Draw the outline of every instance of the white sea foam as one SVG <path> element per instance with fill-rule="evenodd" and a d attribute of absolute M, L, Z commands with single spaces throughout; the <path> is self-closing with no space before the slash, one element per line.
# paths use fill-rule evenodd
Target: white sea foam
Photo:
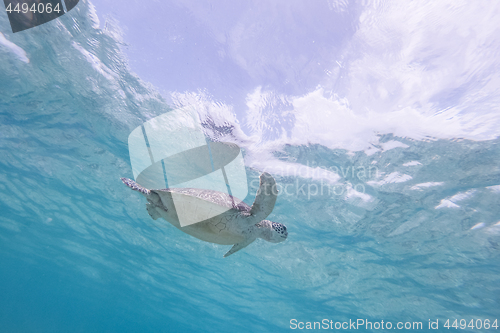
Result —
<path fill-rule="evenodd" d="M 330 184 L 337 184 L 341 177 L 335 172 L 319 167 L 310 166 L 292 162 L 282 161 L 273 156 L 273 152 L 280 151 L 283 147 L 283 140 L 268 141 L 262 142 L 262 135 L 264 135 L 265 129 L 256 123 L 252 125 L 254 130 L 260 134 L 254 133 L 250 136 L 243 132 L 235 115 L 232 108 L 226 104 L 214 101 L 205 92 L 199 93 L 173 93 L 171 97 L 176 107 L 181 107 L 185 105 L 191 105 L 198 111 L 201 122 L 205 124 L 211 124 L 213 127 L 205 126 L 205 130 L 207 135 L 218 140 L 232 142 L 237 144 L 245 150 L 245 163 L 248 167 L 282 176 L 293 176 L 305 178 L 309 178 L 313 180 L 323 180 Z M 249 97 L 249 105 L 254 105 L 262 102 L 254 100 Z M 220 130 L 222 126 L 231 130 L 226 132 Z"/>
<path fill-rule="evenodd" d="M 462 201 L 467 199 L 473 196 L 476 191 L 476 190 L 472 189 L 474 190 L 469 190 L 465 192 L 460 192 L 456 194 L 449 198 L 451 201 L 456 202 Z"/>
<path fill-rule="evenodd" d="M 89 3 L 89 17 L 92 23 L 92 27 L 95 29 L 98 29 L 100 25 L 100 20 L 99 20 L 95 6 L 90 2 Z"/>
<path fill-rule="evenodd" d="M 494 192 L 495 193 L 500 193 L 500 185 L 495 185 L 493 186 L 488 186 L 487 188 Z"/>
<path fill-rule="evenodd" d="M 22 48 L 17 45 L 6 39 L 4 35 L 0 32 L 0 44 L 9 49 L 9 51 L 16 55 L 20 60 L 26 63 L 29 63 L 30 61 L 26 53 Z"/>
<path fill-rule="evenodd" d="M 384 143 L 379 143 L 379 133 L 391 133 L 397 136 L 419 140 L 433 138 L 454 138 L 459 137 L 473 139 L 478 139 L 470 128 L 477 126 L 476 122 L 463 122 L 464 118 L 458 115 L 458 111 L 454 109 L 449 109 L 434 115 L 427 115 L 415 109 L 410 108 L 384 113 L 369 111 L 362 113 L 357 113 L 350 109 L 346 101 L 337 97 L 327 97 L 322 87 L 314 91 L 302 96 L 292 96 L 276 95 L 275 99 L 288 103 L 294 109 L 269 108 L 269 93 L 258 88 L 249 94 L 247 99 L 248 115 L 243 124 L 250 129 L 249 135 L 244 135 L 237 121 L 231 106 L 220 102 L 211 101 L 209 97 L 204 94 L 191 93 L 183 94 L 175 93 L 176 100 L 182 100 L 184 105 L 189 101 L 194 101 L 203 106 L 201 111 L 213 119 L 222 118 L 226 122 L 238 128 L 237 138 L 243 140 L 251 138 L 254 143 L 267 143 L 272 140 L 274 148 L 288 144 L 296 145 L 319 144 L 332 149 L 345 149 L 349 151 L 365 151 L 368 155 L 396 148 L 405 148 L 409 146 L 395 139 Z M 284 125 L 280 120 L 287 115 L 293 115 L 293 121 Z M 273 131 L 278 134 L 270 140 L 268 131 Z M 417 164 L 406 164 L 406 166 Z"/>
<path fill-rule="evenodd" d="M 409 161 L 411 162 L 404 163 L 403 166 L 412 166 L 421 165 L 421 163 L 417 161 Z"/>
<path fill-rule="evenodd" d="M 390 140 L 381 144 L 383 151 L 387 151 L 396 148 L 408 148 L 409 146 L 399 141 L 394 140 Z"/>
<path fill-rule="evenodd" d="M 365 202 L 371 202 L 375 199 L 373 197 L 368 194 L 358 191 L 349 186 L 347 188 L 347 192 L 346 197 L 347 199 L 352 198 L 359 198 L 361 199 Z"/>
<path fill-rule="evenodd" d="M 450 197 L 441 200 L 440 204 L 435 207 L 435 209 L 446 208 L 457 208 L 461 207 L 455 203 L 465 200 L 473 196 L 476 191 L 477 190 L 469 190 L 465 192 L 460 192 Z"/>
<path fill-rule="evenodd" d="M 75 49 L 82 53 L 86 59 L 92 66 L 93 68 L 107 79 L 111 81 L 115 79 L 117 75 L 110 69 L 105 65 L 103 64 L 99 58 L 92 53 L 83 48 L 81 45 L 76 42 L 73 42 L 72 45 Z"/>
<path fill-rule="evenodd" d="M 440 204 L 435 207 L 435 209 L 448 208 L 459 208 L 460 206 L 447 199 L 442 199 L 444 200 L 441 200 Z"/>
<path fill-rule="evenodd" d="M 444 184 L 444 182 L 428 182 L 424 183 L 420 183 L 415 185 L 410 188 L 412 190 L 420 190 L 424 188 L 434 187 L 436 186 L 440 186 Z"/>
<path fill-rule="evenodd" d="M 377 185 L 379 186 L 391 183 L 398 183 L 405 182 L 412 179 L 411 175 L 401 174 L 398 172 L 393 172 L 385 177 L 385 178 L 379 181 L 368 181 L 367 184 L 372 185 Z"/>

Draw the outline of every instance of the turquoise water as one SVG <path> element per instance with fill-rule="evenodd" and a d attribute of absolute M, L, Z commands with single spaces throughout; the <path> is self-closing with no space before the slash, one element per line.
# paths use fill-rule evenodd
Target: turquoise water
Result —
<path fill-rule="evenodd" d="M 270 220 L 287 224 L 289 236 L 285 243 L 273 244 L 259 240 L 228 258 L 221 258 L 229 247 L 200 242 L 170 226 L 151 220 L 144 208 L 145 200 L 122 185 L 120 177 L 132 178 L 127 141 L 130 131 L 148 120 L 172 109 L 152 87 L 144 83 L 128 67 L 120 50 L 120 38 L 111 30 L 99 30 L 85 1 L 70 14 L 25 33 L 4 35 L 17 47 L 0 45 L 0 266 L 0 332 L 290 332 L 290 321 L 305 322 L 323 321 L 346 322 L 362 319 L 374 322 L 422 322 L 426 332 L 429 321 L 439 320 L 439 331 L 449 331 L 443 327 L 446 319 L 500 320 L 500 150 L 498 138 L 478 141 L 463 138 L 443 139 L 429 137 L 417 140 L 393 132 L 379 133 L 375 152 L 337 148 L 313 142 L 303 143 L 291 140 L 277 148 L 247 144 L 244 134 L 235 131 L 231 139 L 243 146 L 248 163 L 247 172 L 250 185 L 265 168 L 290 192 L 280 195 Z M 213 138 L 230 135 L 233 127 L 204 122 Z M 301 174 L 300 170 L 337 172 L 318 176 Z M 0 16 L 0 31 L 10 30 L 6 17 Z M 264 164 L 258 155 L 272 154 L 272 163 Z M 256 189 L 253 185 L 245 201 L 251 205 Z M 217 119 L 217 114 L 205 114 L 206 119 Z M 293 172 L 283 172 L 284 166 L 293 166 Z"/>

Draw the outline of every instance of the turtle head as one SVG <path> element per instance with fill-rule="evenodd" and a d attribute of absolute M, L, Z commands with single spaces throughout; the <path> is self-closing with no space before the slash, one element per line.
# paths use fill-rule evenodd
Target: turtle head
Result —
<path fill-rule="evenodd" d="M 261 230 L 260 237 L 268 241 L 273 243 L 277 243 L 285 241 L 288 235 L 287 229 L 285 225 L 280 223 L 273 222 L 268 220 L 263 220 L 256 225 Z"/>

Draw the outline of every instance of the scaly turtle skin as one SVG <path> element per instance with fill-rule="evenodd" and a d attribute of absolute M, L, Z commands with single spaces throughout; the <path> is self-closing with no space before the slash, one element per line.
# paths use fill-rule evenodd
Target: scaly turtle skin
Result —
<path fill-rule="evenodd" d="M 203 241 L 225 245 L 235 244 L 223 257 L 227 257 L 247 246 L 257 238 L 261 238 L 274 243 L 284 242 L 288 235 L 286 226 L 282 224 L 264 220 L 273 210 L 277 197 L 276 181 L 269 173 L 263 173 L 260 177 L 260 186 L 252 207 L 228 194 L 216 191 L 190 188 L 179 188 L 155 190 L 146 189 L 132 180 L 125 178 L 120 178 L 128 187 L 143 194 L 148 200 L 146 207 L 149 214 L 155 220 L 161 217 L 180 230 Z M 197 223 L 181 226 L 177 212 L 178 209 L 199 211 L 201 215 L 213 212 L 221 212 L 221 213 Z"/>

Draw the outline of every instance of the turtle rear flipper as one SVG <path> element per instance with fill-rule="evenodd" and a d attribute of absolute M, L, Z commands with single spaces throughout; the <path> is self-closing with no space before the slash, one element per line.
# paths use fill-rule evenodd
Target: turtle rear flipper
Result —
<path fill-rule="evenodd" d="M 133 190 L 137 191 L 145 195 L 146 196 L 150 195 L 150 190 L 146 188 L 145 188 L 134 181 L 130 179 L 126 178 L 121 178 L 122 182 Z"/>
<path fill-rule="evenodd" d="M 158 194 L 140 185 L 134 181 L 130 179 L 126 178 L 121 178 L 122 182 L 130 188 L 135 191 L 137 191 L 144 195 L 148 200 L 150 202 L 154 205 L 156 206 L 161 205 L 160 196 L 159 198 Z"/>
<path fill-rule="evenodd" d="M 161 216 L 156 209 L 156 207 L 151 203 L 147 203 L 146 206 L 148 213 L 154 221 L 155 220 L 156 220 L 161 217 Z"/>

